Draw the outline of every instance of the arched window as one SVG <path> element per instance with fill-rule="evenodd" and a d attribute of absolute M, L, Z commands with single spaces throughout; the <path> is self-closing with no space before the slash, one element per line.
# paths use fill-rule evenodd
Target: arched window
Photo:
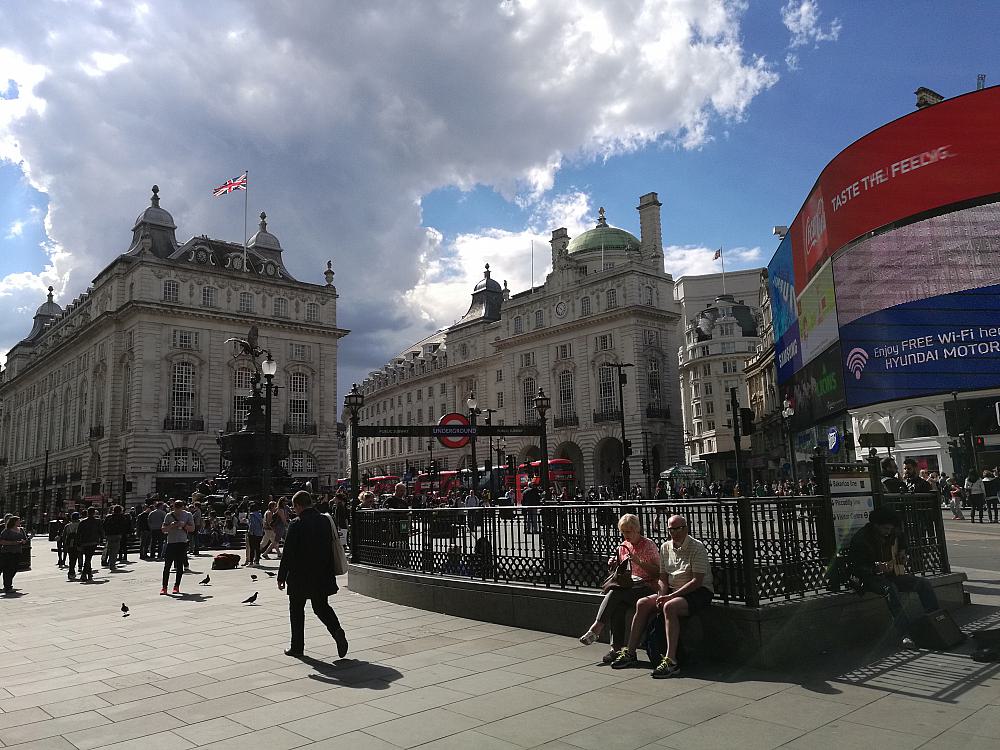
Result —
<path fill-rule="evenodd" d="M 647 306 L 653 306 L 654 302 L 654 291 L 652 286 L 646 286 L 644 292 L 644 301 Z"/>
<path fill-rule="evenodd" d="M 305 474 L 314 475 L 317 470 L 317 464 L 314 455 L 306 451 L 300 450 L 294 450 L 290 452 L 289 458 L 280 460 L 280 464 L 291 476 Z"/>
<path fill-rule="evenodd" d="M 906 420 L 899 429 L 899 439 L 905 439 L 929 437 L 935 437 L 939 434 L 937 429 L 932 421 L 922 416 L 913 416 Z"/>
<path fill-rule="evenodd" d="M 124 368 L 123 372 L 122 391 L 122 402 L 121 425 L 123 430 L 126 430 L 130 424 L 131 398 L 132 374 L 132 368 L 131 364 L 127 364 Z"/>
<path fill-rule="evenodd" d="M 172 368 L 171 385 L 170 418 L 176 422 L 186 422 L 194 418 L 195 394 L 195 368 L 192 362 L 182 361 L 174 364 Z"/>
<path fill-rule="evenodd" d="M 308 397 L 309 379 L 307 374 L 300 372 L 294 372 L 289 375 L 288 386 L 289 399 L 288 404 L 288 414 L 289 428 L 287 432 L 300 434 L 304 432 L 309 421 L 309 402 Z"/>
<path fill-rule="evenodd" d="M 535 411 L 533 401 L 536 395 L 536 380 L 532 377 L 525 377 L 522 383 L 523 418 L 525 424 L 533 422 L 537 420 L 537 415 Z"/>
<path fill-rule="evenodd" d="M 76 441 L 78 444 L 87 439 L 88 394 L 87 381 L 82 380 L 78 390 L 77 427 L 77 434 Z"/>
<path fill-rule="evenodd" d="M 253 313 L 254 309 L 254 296 L 249 292 L 241 292 L 239 295 L 239 312 L 244 313 Z"/>
<path fill-rule="evenodd" d="M 234 373 L 233 387 L 234 387 L 232 420 L 234 430 L 238 431 L 244 429 L 249 411 L 249 399 L 252 387 L 253 371 L 249 368 L 237 368 Z"/>
<path fill-rule="evenodd" d="M 661 382 L 660 367 L 659 362 L 655 359 L 651 359 L 647 365 L 647 402 L 650 407 L 655 408 L 660 408 L 661 404 Z"/>
<path fill-rule="evenodd" d="M 72 389 L 68 386 L 64 394 L 62 410 L 62 432 L 63 436 L 62 443 L 63 448 L 70 447 L 73 443 L 73 434 L 72 430 L 73 426 L 72 413 L 73 415 L 72 393 Z"/>
<path fill-rule="evenodd" d="M 612 367 L 603 364 L 599 369 L 598 374 L 598 410 L 601 415 L 609 415 L 615 412 L 615 398 L 614 371 Z"/>
<path fill-rule="evenodd" d="M 164 454 L 159 461 L 157 471 L 161 473 L 204 473 L 204 463 L 200 454 L 195 450 L 188 448 L 175 448 Z"/>
<path fill-rule="evenodd" d="M 576 417 L 574 380 L 572 371 L 568 370 L 564 370 L 559 374 L 558 379 L 559 413 L 562 420 L 567 423 L 572 422 Z"/>

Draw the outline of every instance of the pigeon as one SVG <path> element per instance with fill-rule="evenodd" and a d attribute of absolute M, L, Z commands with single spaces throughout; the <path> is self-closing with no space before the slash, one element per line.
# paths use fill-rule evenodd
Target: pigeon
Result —
<path fill-rule="evenodd" d="M 269 571 L 265 571 L 267 576 L 271 577 L 275 577 L 276 575 L 276 573 Z"/>
<path fill-rule="evenodd" d="M 128 617 L 129 615 L 129 607 L 123 602 L 121 606 L 121 610 L 123 614 L 122 616 L 124 617 Z"/>
<path fill-rule="evenodd" d="M 252 581 L 256 581 L 258 578 L 259 577 L 255 574 L 251 574 L 250 576 Z"/>
<path fill-rule="evenodd" d="M 205 578 L 199 582 L 199 585 L 209 585 L 210 583 L 210 574 L 207 574 Z"/>
<path fill-rule="evenodd" d="M 258 596 L 257 592 L 254 593 L 254 594 L 242 602 L 244 604 L 253 604 L 255 603 Z"/>

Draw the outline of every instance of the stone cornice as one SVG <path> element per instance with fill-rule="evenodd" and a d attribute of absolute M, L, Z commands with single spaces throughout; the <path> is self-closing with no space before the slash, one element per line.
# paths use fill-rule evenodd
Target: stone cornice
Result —
<path fill-rule="evenodd" d="M 542 339 L 553 337 L 553 332 L 558 331 L 560 336 L 565 331 L 578 331 L 592 326 L 596 323 L 617 323 L 627 318 L 640 318 L 644 320 L 663 322 L 668 325 L 674 325 L 680 318 L 679 313 L 645 305 L 628 305 L 611 311 L 595 314 L 520 334 L 491 343 L 499 350 L 508 349 L 526 344 L 533 344 Z"/>

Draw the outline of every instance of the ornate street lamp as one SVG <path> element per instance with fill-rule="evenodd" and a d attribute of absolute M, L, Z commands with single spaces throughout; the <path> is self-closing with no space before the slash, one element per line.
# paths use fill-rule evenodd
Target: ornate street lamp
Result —
<path fill-rule="evenodd" d="M 351 520 L 350 545 L 352 562 L 359 561 L 358 546 L 355 542 L 357 538 L 357 527 L 358 509 L 360 488 L 359 483 L 359 465 L 357 429 L 359 422 L 359 414 L 364 404 L 364 396 L 355 383 L 349 393 L 345 396 L 344 403 L 350 414 L 351 435 L 350 452 L 350 476 L 352 500 L 351 507 Z"/>
<path fill-rule="evenodd" d="M 796 460 L 794 445 L 794 438 L 791 426 L 791 419 L 795 414 L 793 402 L 790 398 L 786 398 L 783 403 L 783 407 L 781 414 L 784 421 L 788 441 L 789 455 L 789 459 L 793 484 L 796 492 L 798 487 Z"/>
<path fill-rule="evenodd" d="M 471 473 L 472 485 L 472 492 L 475 494 L 478 488 L 478 471 L 477 448 L 477 442 L 476 435 L 472 434 L 470 443 L 472 467 Z M 474 393 L 470 393 L 466 403 L 469 411 L 470 424 L 474 431 L 477 421 L 477 417 L 480 412 L 478 408 L 478 402 Z"/>
<path fill-rule="evenodd" d="M 269 501 L 271 493 L 272 465 L 271 448 L 272 400 L 273 378 L 277 371 L 277 364 L 269 351 L 266 351 L 266 358 L 261 364 L 261 371 L 265 381 L 264 463 L 262 480 L 263 500 L 264 505 Z"/>
<path fill-rule="evenodd" d="M 539 420 L 541 431 L 539 442 L 541 455 L 540 462 L 541 482 L 542 486 L 543 502 L 548 502 L 549 498 L 549 474 L 547 440 L 546 429 L 546 415 L 551 407 L 551 399 L 545 395 L 543 389 L 539 388 L 538 392 L 533 401 L 534 406 L 539 416 Z"/>

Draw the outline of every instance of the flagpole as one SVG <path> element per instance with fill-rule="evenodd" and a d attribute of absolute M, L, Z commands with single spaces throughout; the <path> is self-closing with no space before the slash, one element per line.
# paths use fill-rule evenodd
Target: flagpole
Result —
<path fill-rule="evenodd" d="M 243 249 L 243 258 L 244 272 L 248 273 L 249 271 L 247 263 L 247 225 L 248 203 L 249 181 L 248 170 L 245 170 L 246 183 L 244 189 L 245 198 L 244 213 Z"/>
<path fill-rule="evenodd" d="M 726 293 L 725 270 L 724 253 L 720 244 L 719 254 L 720 252 L 720 259 L 722 263 L 722 279 L 723 295 L 727 294 Z"/>
<path fill-rule="evenodd" d="M 533 294 L 534 283 L 533 266 L 533 249 L 534 247 L 532 238 L 530 246 L 530 255 L 531 259 L 530 263 L 531 273 L 531 279 L 530 283 L 531 293 Z"/>

